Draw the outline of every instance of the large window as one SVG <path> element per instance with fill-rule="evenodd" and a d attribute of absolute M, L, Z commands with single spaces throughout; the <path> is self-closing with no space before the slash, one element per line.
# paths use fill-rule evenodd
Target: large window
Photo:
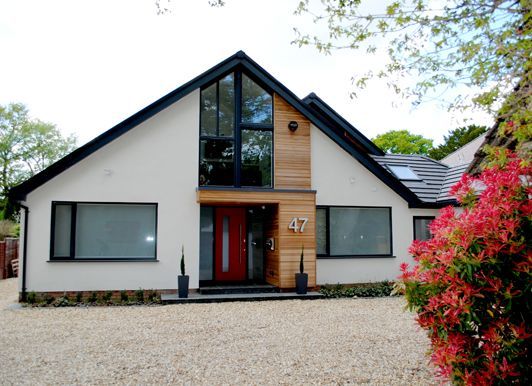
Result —
<path fill-rule="evenodd" d="M 156 259 L 157 221 L 157 204 L 82 203 L 64 202 L 53 202 L 52 208 L 51 260 L 77 259 L 81 260 L 94 259 Z"/>
<path fill-rule="evenodd" d="M 316 214 L 317 227 L 316 225 L 317 255 L 323 257 L 392 256 L 391 208 L 387 207 L 318 207 Z"/>
<path fill-rule="evenodd" d="M 414 220 L 414 240 L 420 240 L 422 241 L 430 239 L 432 236 L 430 232 L 429 226 L 435 217 L 431 216 L 415 216 L 413 222 Z"/>
<path fill-rule="evenodd" d="M 199 186 L 242 186 L 272 188 L 273 123 L 273 96 L 253 80 L 240 72 L 234 72 L 201 90 L 200 149 Z"/>

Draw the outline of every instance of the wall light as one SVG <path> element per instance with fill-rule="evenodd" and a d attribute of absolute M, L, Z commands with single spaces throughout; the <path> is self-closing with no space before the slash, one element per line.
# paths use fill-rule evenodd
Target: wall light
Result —
<path fill-rule="evenodd" d="M 298 122 L 294 121 L 290 121 L 288 125 L 288 127 L 291 132 L 295 132 L 298 128 Z"/>

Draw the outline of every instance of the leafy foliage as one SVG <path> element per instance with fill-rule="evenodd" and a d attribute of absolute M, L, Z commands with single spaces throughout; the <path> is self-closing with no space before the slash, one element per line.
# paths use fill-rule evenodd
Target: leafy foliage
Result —
<path fill-rule="evenodd" d="M 388 56 L 381 69 L 369 72 L 354 79 L 357 87 L 364 87 L 371 78 L 382 78 L 387 80 L 389 86 L 402 95 L 414 98 L 415 104 L 453 88 L 460 92 L 458 98 L 448 101 L 450 108 L 463 108 L 475 104 L 495 113 L 503 102 L 513 95 L 512 106 L 519 105 L 521 100 L 528 97 L 526 93 L 516 93 L 514 87 L 519 82 L 530 83 L 530 52 L 532 44 L 530 37 L 530 2 L 510 0 L 451 0 L 443 2 L 424 0 L 397 0 L 384 3 L 365 2 L 363 7 L 361 0 L 321 0 L 321 7 L 307 0 L 301 0 L 296 11 L 297 14 L 310 14 L 317 25 L 325 25 L 329 33 L 325 38 L 296 31 L 297 35 L 295 42 L 300 45 L 314 45 L 320 52 L 329 53 L 334 49 L 353 49 L 364 50 L 366 54 L 383 54 Z M 414 86 L 401 86 L 404 76 L 411 76 L 417 80 Z"/>
<path fill-rule="evenodd" d="M 385 152 L 395 154 L 419 154 L 426 155 L 432 148 L 433 140 L 425 138 L 421 135 L 412 134 L 407 130 L 392 130 L 382 134 L 381 134 L 372 139 L 372 140 L 379 148 Z"/>
<path fill-rule="evenodd" d="M 386 281 L 378 283 L 373 283 L 369 284 L 357 285 L 350 287 L 346 287 L 340 284 L 332 286 L 321 286 L 320 291 L 325 297 L 330 298 L 355 297 L 382 297 L 391 296 L 393 293 L 393 283 Z"/>
<path fill-rule="evenodd" d="M 73 135 L 64 138 L 55 125 L 30 118 L 28 110 L 22 103 L 12 103 L 6 106 L 0 105 L 0 211 L 6 207 L 8 190 L 19 183 L 44 169 L 60 158 L 69 153 L 76 147 L 76 139 Z"/>
<path fill-rule="evenodd" d="M 465 127 L 461 127 L 450 131 L 448 135 L 444 137 L 444 143 L 428 151 L 428 156 L 436 160 L 440 160 L 478 137 L 487 131 L 487 126 L 470 125 Z"/>
<path fill-rule="evenodd" d="M 520 383 L 530 385 L 530 352 L 532 332 L 531 278 L 532 256 L 530 237 L 532 230 L 531 176 L 532 168 L 528 162 L 507 151 L 500 151 L 496 160 L 476 178 L 466 175 L 451 191 L 465 208 L 458 214 L 450 207 L 442 209 L 439 216 L 431 224 L 432 239 L 425 241 L 415 241 L 409 249 L 418 265 L 411 269 L 403 264 L 401 278 L 409 308 L 417 312 L 419 325 L 428 331 L 432 344 L 431 359 L 438 367 L 441 375 L 456 384 L 481 385 Z"/>
<path fill-rule="evenodd" d="M 2 241 L 7 237 L 16 237 L 18 228 L 17 229 L 17 224 L 9 220 L 0 220 L 0 241 Z"/>

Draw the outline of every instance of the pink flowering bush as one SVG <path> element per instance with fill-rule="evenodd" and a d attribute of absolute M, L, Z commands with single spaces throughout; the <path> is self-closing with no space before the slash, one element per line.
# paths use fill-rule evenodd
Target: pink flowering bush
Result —
<path fill-rule="evenodd" d="M 531 384 L 530 373 L 530 348 L 532 332 L 531 303 L 531 269 L 532 257 L 530 237 L 532 233 L 532 212 L 530 178 L 532 169 L 529 164 L 511 153 L 507 152 L 502 155 L 500 164 L 487 167 L 477 179 L 466 174 L 452 191 L 464 207 L 462 213 L 451 207 L 442 209 L 439 217 L 431 223 L 432 240 L 413 242 L 410 252 L 418 264 L 411 270 L 405 263 L 402 268 L 401 281 L 409 308 L 416 312 L 419 325 L 428 331 L 431 341 L 431 359 L 438 369 L 439 375 L 458 385 Z"/>

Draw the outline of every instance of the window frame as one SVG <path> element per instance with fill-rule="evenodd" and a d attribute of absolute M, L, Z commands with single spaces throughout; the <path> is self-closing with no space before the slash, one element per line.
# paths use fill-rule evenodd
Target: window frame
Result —
<path fill-rule="evenodd" d="M 316 255 L 318 259 L 338 259 L 361 258 L 395 258 L 393 251 L 393 227 L 392 206 L 356 206 L 334 205 L 320 205 L 316 206 L 316 210 L 321 209 L 325 209 L 326 213 L 326 253 Z M 330 255 L 330 208 L 361 209 L 359 208 L 374 209 L 388 209 L 389 217 L 388 215 L 389 220 L 390 244 L 390 254 L 359 254 L 337 255 Z"/>
<path fill-rule="evenodd" d="M 275 109 L 274 94 L 273 90 L 251 75 L 246 72 L 246 76 L 272 96 L 272 124 L 254 123 L 246 123 L 242 122 L 242 70 L 233 70 L 223 74 L 215 80 L 200 88 L 199 129 L 199 141 L 200 145 L 198 151 L 198 187 L 203 189 L 212 187 L 215 188 L 225 187 L 240 188 L 249 188 L 261 190 L 270 190 L 274 189 L 275 141 L 275 134 L 274 130 L 275 118 Z M 242 144 L 241 131 L 244 130 L 268 131 L 272 133 L 271 170 L 271 183 L 269 187 L 241 185 L 241 178 L 242 156 Z M 201 185 L 200 181 L 199 166 L 202 160 L 201 153 L 201 140 L 221 140 L 233 140 L 233 185 Z M 219 136 L 219 81 L 223 79 L 231 73 L 234 74 L 234 88 L 235 103 L 233 137 Z M 216 83 L 217 112 L 216 123 L 217 121 L 216 136 L 206 136 L 201 134 L 202 122 L 201 92 Z"/>
<path fill-rule="evenodd" d="M 432 220 L 432 221 L 436 219 L 436 216 L 413 216 L 413 223 L 412 221 L 413 227 L 413 240 L 423 241 L 427 241 L 426 240 L 422 240 L 417 238 L 416 229 L 416 220 Z"/>
<path fill-rule="evenodd" d="M 51 206 L 51 218 L 50 241 L 49 262 L 79 262 L 102 261 L 112 262 L 125 261 L 157 261 L 158 245 L 158 202 L 114 202 L 92 201 L 52 201 Z M 111 258 L 105 257 L 75 258 L 76 225 L 77 204 L 117 205 L 139 205 L 152 206 L 155 208 L 154 257 L 115 257 Z M 56 209 L 58 205 L 71 205 L 70 253 L 70 256 L 54 256 Z"/>
<path fill-rule="evenodd" d="M 404 164 L 386 164 L 386 167 L 390 172 L 395 177 L 401 181 L 424 181 L 418 175 L 411 167 L 410 165 Z M 403 167 L 408 169 L 415 177 L 416 178 L 402 178 L 397 175 L 394 171 L 393 168 L 396 167 Z"/>

